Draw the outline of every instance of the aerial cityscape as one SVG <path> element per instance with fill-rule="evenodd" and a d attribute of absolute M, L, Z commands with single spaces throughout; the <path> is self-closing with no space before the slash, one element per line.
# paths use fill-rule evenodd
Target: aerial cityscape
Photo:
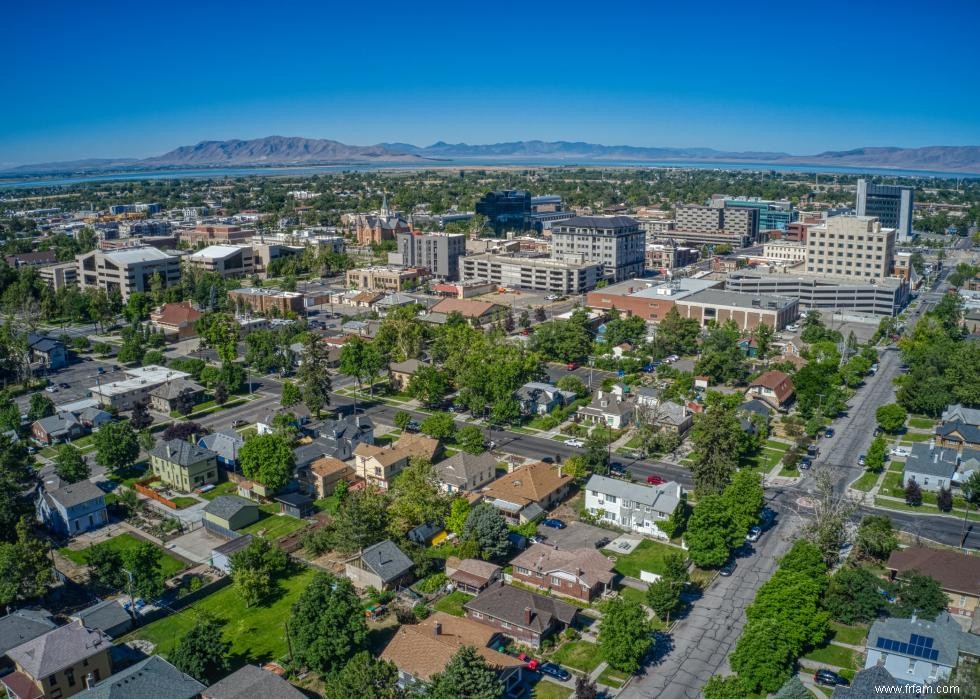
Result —
<path fill-rule="evenodd" d="M 871 699 L 887 695 L 980 697 L 980 77 L 971 46 L 980 11 L 970 3 L 943 0 L 927 8 L 730 6 L 586 8 L 572 5 L 291 7 L 280 17 L 265 4 L 11 8 L 0 149 L 0 682 L 8 699 L 763 699 Z M 757 42 L 779 26 L 798 29 L 791 47 Z M 897 36 L 914 37 L 915 51 L 883 52 Z"/>

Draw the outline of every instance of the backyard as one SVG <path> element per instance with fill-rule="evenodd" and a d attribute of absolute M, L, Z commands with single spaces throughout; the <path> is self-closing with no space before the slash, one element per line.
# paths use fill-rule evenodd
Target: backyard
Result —
<path fill-rule="evenodd" d="M 605 554 L 616 557 L 614 569 L 622 575 L 639 579 L 641 569 L 660 575 L 664 569 L 664 561 L 667 553 L 678 552 L 683 554 L 683 550 L 678 548 L 650 540 L 644 539 L 631 554 L 623 555 L 609 548 L 602 550 Z"/>
<path fill-rule="evenodd" d="M 104 547 L 117 551 L 122 554 L 133 549 L 145 541 L 129 533 L 123 533 L 108 540 L 80 550 L 64 547 L 58 550 L 61 555 L 79 565 L 87 565 L 86 552 L 95 547 Z M 184 564 L 177 558 L 157 547 L 161 557 L 161 570 L 167 579 L 175 575 L 185 568 Z"/>
<path fill-rule="evenodd" d="M 241 533 L 260 535 L 268 539 L 275 540 L 301 529 L 308 523 L 304 520 L 279 514 L 279 505 L 275 503 L 260 505 L 260 519 L 256 522 L 241 529 Z"/>
<path fill-rule="evenodd" d="M 464 616 L 464 612 L 463 605 L 474 597 L 464 592 L 457 590 L 441 598 L 433 604 L 434 609 L 455 616 Z"/>

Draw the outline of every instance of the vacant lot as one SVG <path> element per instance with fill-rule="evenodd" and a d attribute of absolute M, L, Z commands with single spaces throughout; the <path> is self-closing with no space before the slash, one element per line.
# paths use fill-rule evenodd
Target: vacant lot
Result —
<path fill-rule="evenodd" d="M 123 533 L 106 541 L 81 550 L 73 550 L 66 547 L 59 549 L 59 553 L 76 564 L 83 565 L 87 564 L 86 552 L 95 547 L 105 547 L 124 553 L 136 547 L 145 541 L 129 533 Z M 185 568 L 184 564 L 177 558 L 157 547 L 160 557 L 162 571 L 167 578 L 171 577 Z"/>
<path fill-rule="evenodd" d="M 242 529 L 243 533 L 255 534 L 260 535 L 268 539 L 278 539 L 307 525 L 305 521 L 288 516 L 278 514 L 280 505 L 273 503 L 260 506 L 260 520 Z"/>

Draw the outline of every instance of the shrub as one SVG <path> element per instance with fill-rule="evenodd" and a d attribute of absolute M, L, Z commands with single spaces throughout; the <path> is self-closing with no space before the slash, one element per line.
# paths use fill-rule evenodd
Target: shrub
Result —
<path fill-rule="evenodd" d="M 426 619 L 430 614 L 430 610 L 425 604 L 420 602 L 416 604 L 413 608 L 413 613 L 416 619 L 420 621 Z"/>

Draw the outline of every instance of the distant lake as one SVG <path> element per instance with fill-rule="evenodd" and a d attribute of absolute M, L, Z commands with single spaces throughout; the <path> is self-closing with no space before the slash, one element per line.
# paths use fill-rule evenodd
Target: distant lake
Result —
<path fill-rule="evenodd" d="M 441 159 L 422 162 L 356 163 L 329 165 L 262 167 L 227 167 L 106 172 L 31 179 L 14 179 L 8 174 L 9 181 L 0 181 L 0 188 L 57 187 L 96 182 L 189 179 L 218 179 L 257 176 L 308 176 L 349 171 L 423 170 L 427 169 L 553 167 L 598 169 L 628 168 L 649 169 L 669 168 L 707 170 L 772 171 L 786 173 L 844 174 L 851 175 L 865 174 L 899 177 L 919 177 L 953 179 L 977 179 L 980 174 L 954 173 L 933 171 L 862 167 L 844 167 L 774 163 L 663 161 L 582 161 L 533 159 L 518 160 Z"/>

